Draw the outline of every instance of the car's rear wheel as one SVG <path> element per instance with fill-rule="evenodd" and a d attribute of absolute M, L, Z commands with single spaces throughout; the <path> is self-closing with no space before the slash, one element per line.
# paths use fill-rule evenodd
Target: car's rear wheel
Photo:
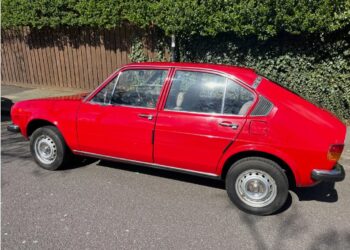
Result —
<path fill-rule="evenodd" d="M 57 128 L 53 126 L 45 126 L 35 130 L 30 138 L 30 147 L 31 153 L 35 160 L 38 165 L 43 168 L 49 170 L 55 170 L 62 167 L 67 164 L 72 155 L 63 138 L 63 137 Z"/>
<path fill-rule="evenodd" d="M 226 189 L 229 197 L 234 204 L 243 211 L 253 214 L 260 215 L 266 215 L 274 213 L 284 205 L 288 196 L 288 179 L 284 171 L 276 162 L 260 157 L 249 157 L 240 160 L 234 163 L 229 170 L 226 176 Z"/>

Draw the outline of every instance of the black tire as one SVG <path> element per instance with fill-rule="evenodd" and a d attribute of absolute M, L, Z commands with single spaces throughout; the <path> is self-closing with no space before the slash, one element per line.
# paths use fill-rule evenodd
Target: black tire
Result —
<path fill-rule="evenodd" d="M 226 189 L 229 197 L 234 204 L 240 209 L 248 213 L 258 215 L 267 215 L 272 214 L 282 208 L 287 199 L 289 186 L 288 179 L 283 169 L 274 161 L 260 157 L 248 157 L 235 162 L 230 168 L 226 176 Z M 259 207 L 254 204 L 247 204 L 249 199 L 248 195 L 238 195 L 243 190 L 236 190 L 242 187 L 250 186 L 241 184 L 240 183 L 245 181 L 248 176 L 249 179 L 252 174 L 260 178 L 265 178 L 269 184 L 271 183 L 270 176 L 273 179 L 275 189 L 274 195 L 270 195 L 270 200 L 266 202 L 266 206 Z M 269 177 L 260 174 L 266 172 L 269 176 Z M 249 170 L 259 170 L 254 172 Z M 272 185 L 266 185 L 271 188 Z M 238 179 L 237 186 L 236 184 L 237 178 Z"/>
<path fill-rule="evenodd" d="M 59 131 L 55 126 L 45 126 L 39 128 L 34 131 L 30 138 L 30 150 L 33 157 L 38 165 L 43 168 L 47 170 L 56 170 L 65 166 L 72 158 L 72 154 L 70 150 L 66 144 L 63 137 Z M 36 149 L 35 149 L 37 141 L 44 137 L 49 139 L 50 143 L 54 149 L 55 153 L 55 157 L 53 157 L 52 162 L 45 162 L 38 154 Z"/>

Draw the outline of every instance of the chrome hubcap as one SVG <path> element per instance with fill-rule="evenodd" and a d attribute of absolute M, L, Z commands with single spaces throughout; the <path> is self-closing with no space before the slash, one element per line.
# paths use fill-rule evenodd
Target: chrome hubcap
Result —
<path fill-rule="evenodd" d="M 276 197 L 277 193 L 277 186 L 274 180 L 270 175 L 265 172 L 260 170 L 256 170 L 252 169 L 253 170 L 248 170 L 240 174 L 237 179 L 235 184 L 236 192 L 239 198 L 246 204 L 253 207 L 264 207 L 272 203 Z"/>
<path fill-rule="evenodd" d="M 46 135 L 42 135 L 35 140 L 34 149 L 35 149 L 35 153 L 37 157 L 42 163 L 46 164 L 50 164 L 54 162 L 57 156 L 57 148 L 55 143 L 52 138 Z"/>

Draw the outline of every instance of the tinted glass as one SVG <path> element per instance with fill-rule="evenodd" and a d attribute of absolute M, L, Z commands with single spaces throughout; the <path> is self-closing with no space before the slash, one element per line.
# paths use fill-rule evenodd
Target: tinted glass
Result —
<path fill-rule="evenodd" d="M 164 83 L 165 79 L 167 75 L 167 70 L 129 70 L 121 73 L 118 79 L 118 82 L 115 88 L 113 95 L 111 99 L 111 104 L 127 105 L 131 106 L 146 107 L 153 108 L 156 106 L 161 89 Z"/>
<path fill-rule="evenodd" d="M 254 96 L 252 93 L 240 85 L 231 80 L 228 80 L 226 90 L 224 106 L 224 113 L 226 114 L 245 115 L 248 111 L 251 105 L 253 104 Z"/>
<path fill-rule="evenodd" d="M 226 78 L 218 75 L 208 73 L 185 71 L 176 71 L 167 100 L 165 109 L 196 112 L 213 113 L 221 113 L 223 96 L 225 88 Z"/>

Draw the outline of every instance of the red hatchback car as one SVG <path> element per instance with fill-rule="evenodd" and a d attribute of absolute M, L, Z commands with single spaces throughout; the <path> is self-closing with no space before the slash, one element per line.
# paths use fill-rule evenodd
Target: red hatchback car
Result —
<path fill-rule="evenodd" d="M 16 103 L 11 110 L 13 124 L 8 127 L 9 131 L 21 132 L 26 138 L 30 138 L 30 148 L 35 161 L 44 169 L 55 170 L 69 163 L 74 155 L 80 155 L 118 161 L 224 179 L 229 198 L 241 209 L 250 213 L 264 215 L 273 213 L 282 207 L 286 200 L 290 186 L 309 186 L 321 181 L 342 181 L 345 176 L 343 167 L 337 163 L 343 150 L 346 131 L 345 125 L 330 113 L 312 104 L 283 87 L 256 74 L 254 70 L 239 67 L 220 65 L 180 63 L 134 63 L 126 66 L 114 73 L 92 93 L 87 95 L 31 100 Z"/>

